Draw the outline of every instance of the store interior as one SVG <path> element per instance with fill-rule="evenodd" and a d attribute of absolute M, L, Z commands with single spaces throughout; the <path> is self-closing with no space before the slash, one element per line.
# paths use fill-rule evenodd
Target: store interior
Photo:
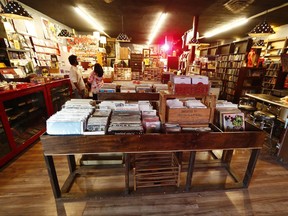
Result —
<path fill-rule="evenodd" d="M 287 12 L 288 4 L 286 0 L 269 1 L 264 3 L 256 0 L 178 1 L 150 1 L 108 0 L 79 2 L 66 0 L 59 2 L 48 0 L 44 3 L 30 0 L 9 1 L 1 1 L 0 46 L 0 177 L 0 192 L 9 198 L 9 187 L 5 187 L 11 177 L 17 179 L 12 171 L 21 172 L 17 168 L 25 169 L 24 164 L 29 164 L 26 172 L 30 172 L 37 166 L 41 176 L 22 176 L 18 181 L 36 181 L 41 178 L 42 184 L 35 182 L 35 188 L 44 185 L 43 193 L 49 193 L 49 202 L 44 202 L 44 197 L 38 194 L 43 205 L 34 211 L 38 214 L 45 208 L 49 209 L 47 215 L 126 215 L 145 215 L 151 213 L 173 215 L 183 207 L 180 203 L 174 203 L 173 199 L 185 202 L 187 194 L 205 196 L 206 191 L 251 191 L 252 196 L 234 193 L 230 196 L 241 197 L 250 203 L 248 210 L 240 204 L 228 205 L 218 212 L 219 216 L 231 210 L 232 215 L 254 215 L 263 213 L 263 209 L 254 206 L 258 197 L 265 197 L 264 193 L 257 191 L 257 187 L 264 186 L 265 182 L 280 181 L 288 175 L 288 33 Z M 99 63 L 103 69 L 103 84 L 97 94 L 97 100 L 93 100 L 93 93 L 88 89 L 83 99 L 77 99 L 70 78 L 71 67 L 68 58 L 72 54 L 77 56 L 78 63 L 77 68 L 86 86 L 95 64 Z M 135 205 L 139 209 L 141 199 L 153 199 L 153 196 L 163 199 L 168 198 L 175 208 L 149 211 L 149 201 L 145 200 L 141 213 L 125 205 L 110 206 L 105 214 L 105 206 L 110 197 L 114 202 L 135 197 Z M 189 215 L 189 210 L 212 216 L 216 208 L 212 200 L 208 200 L 215 207 L 199 209 L 203 200 L 198 201 L 186 200 L 191 206 L 178 215 Z M 273 181 L 264 175 L 268 166 L 278 172 Z M 277 194 L 271 204 L 276 203 L 277 197 L 288 197 L 275 188 L 271 188 L 269 192 Z M 10 204 L 4 211 L 9 215 L 16 215 L 21 205 L 13 210 Z M 27 215 L 33 215 L 33 208 L 25 207 Z M 281 214 L 288 211 L 285 207 L 276 209 Z M 224 201 L 229 199 L 223 194 L 218 194 Z M 96 198 L 104 201 L 91 202 Z M 160 208 L 164 203 L 155 203 Z M 5 201 L 0 197 L 0 204 Z"/>

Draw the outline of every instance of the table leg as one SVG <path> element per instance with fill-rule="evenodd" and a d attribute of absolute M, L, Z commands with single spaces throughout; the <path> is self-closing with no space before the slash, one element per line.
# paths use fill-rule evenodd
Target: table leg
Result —
<path fill-rule="evenodd" d="M 131 154 L 127 153 L 125 155 L 125 195 L 128 195 L 129 193 L 129 180 L 130 164 L 130 155 Z"/>
<path fill-rule="evenodd" d="M 67 155 L 68 164 L 70 173 L 74 172 L 76 170 L 76 166 L 75 157 L 74 155 Z"/>
<path fill-rule="evenodd" d="M 223 150 L 223 152 L 222 156 L 221 161 L 229 165 L 232 159 L 233 153 L 235 151 L 231 150 Z"/>
<path fill-rule="evenodd" d="M 257 160 L 261 150 L 259 149 L 253 149 L 251 153 L 249 161 L 247 167 L 245 175 L 243 179 L 243 187 L 248 188 L 249 185 L 257 162 Z"/>
<path fill-rule="evenodd" d="M 192 179 L 194 166 L 195 162 L 196 155 L 196 151 L 191 151 L 193 152 L 190 152 L 189 162 L 188 167 L 186 181 L 186 189 L 184 189 L 188 192 L 189 191 L 191 187 L 191 183 Z"/>
<path fill-rule="evenodd" d="M 59 185 L 59 184 L 55 167 L 54 161 L 52 156 L 45 156 L 44 154 L 44 157 L 48 173 L 50 181 L 50 182 L 53 192 L 55 199 L 60 198 L 61 196 L 61 191 Z"/>

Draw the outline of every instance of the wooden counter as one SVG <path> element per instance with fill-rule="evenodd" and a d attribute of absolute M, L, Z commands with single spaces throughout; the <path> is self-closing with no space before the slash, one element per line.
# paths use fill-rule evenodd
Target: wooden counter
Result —
<path fill-rule="evenodd" d="M 279 97 L 274 96 L 266 94 L 250 94 L 246 93 L 246 96 L 253 98 L 257 100 L 271 104 L 285 108 L 287 108 L 288 110 L 288 103 L 283 103 L 285 102 L 281 101 Z"/>

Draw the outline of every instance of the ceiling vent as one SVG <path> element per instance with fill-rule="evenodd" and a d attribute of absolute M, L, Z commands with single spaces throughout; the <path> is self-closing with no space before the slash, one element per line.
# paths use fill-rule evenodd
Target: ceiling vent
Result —
<path fill-rule="evenodd" d="M 224 7 L 228 10 L 235 14 L 240 12 L 246 8 L 248 6 L 254 2 L 254 0 L 229 0 L 228 2 L 224 4 Z"/>

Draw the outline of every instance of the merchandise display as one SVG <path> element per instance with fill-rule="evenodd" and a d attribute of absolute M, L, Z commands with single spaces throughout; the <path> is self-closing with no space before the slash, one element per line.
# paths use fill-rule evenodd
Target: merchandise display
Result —
<path fill-rule="evenodd" d="M 67 101 L 63 106 L 62 110 L 59 111 L 52 115 L 46 122 L 46 129 L 48 134 L 53 135 L 58 135 L 63 134 L 61 135 L 67 134 L 65 135 L 72 134 L 74 135 L 79 134 L 77 135 L 85 133 L 84 132 L 87 128 L 87 120 L 89 116 L 93 113 L 94 109 L 94 107 L 90 104 L 91 100 L 79 99 L 80 100 L 72 99 L 74 100 Z"/>
<path fill-rule="evenodd" d="M 70 212 L 79 215 L 73 208 L 81 208 L 83 216 L 98 211 L 104 213 L 103 208 L 119 211 L 123 215 L 131 213 L 130 199 L 148 195 L 150 206 L 146 207 L 152 216 L 151 205 L 156 207 L 159 215 L 165 215 L 159 207 L 168 206 L 166 215 L 194 213 L 195 208 L 200 213 L 222 214 L 213 209 L 200 209 L 197 204 L 204 200 L 191 205 L 187 192 L 192 192 L 192 203 L 200 197 L 203 190 L 220 190 L 243 189 L 245 197 L 252 200 L 251 204 L 245 201 L 233 200 L 224 194 L 223 211 L 233 214 L 262 214 L 265 210 L 254 210 L 254 198 L 261 195 L 252 193 L 260 179 L 251 181 L 258 160 L 264 158 L 259 164 L 264 167 L 270 165 L 261 154 L 269 151 L 278 162 L 288 161 L 288 98 L 287 94 L 288 84 L 288 28 L 279 9 L 288 5 L 277 1 L 257 7 L 256 1 L 229 1 L 224 5 L 242 2 L 244 9 L 228 8 L 231 13 L 223 12 L 217 5 L 224 6 L 220 0 L 212 4 L 191 5 L 178 1 L 177 8 L 183 11 L 175 13 L 173 2 L 169 6 L 169 16 L 175 15 L 182 18 L 195 14 L 195 8 L 206 16 L 193 16 L 193 25 L 182 37 L 178 31 L 189 23 L 189 18 L 181 21 L 181 25 L 167 28 L 175 20 L 169 17 L 169 22 L 165 24 L 166 11 L 159 11 L 163 5 L 152 1 L 145 6 L 144 1 L 134 2 L 132 8 L 131 1 L 121 1 L 105 0 L 97 5 L 91 2 L 90 10 L 100 9 L 92 17 L 98 15 L 99 22 L 106 25 L 91 33 L 85 30 L 86 24 L 81 24 L 84 31 L 76 28 L 88 12 L 79 16 L 82 7 L 74 1 L 73 26 L 68 26 L 69 12 L 63 2 L 63 24 L 32 8 L 34 22 L 29 22 L 2 17 L 0 47 L 0 168 L 6 169 L 34 143 L 39 142 L 50 182 L 52 189 L 51 196 L 55 198 L 56 207 L 50 207 L 60 215 Z M 270 36 L 252 38 L 249 34 L 237 39 L 238 31 L 245 29 L 252 23 L 244 24 L 229 36 L 229 31 L 219 37 L 209 35 L 210 27 L 233 18 L 240 10 L 242 15 L 250 15 L 247 19 L 257 20 L 267 12 L 268 19 L 276 14 L 270 12 L 278 10 L 281 21 L 270 20 L 277 25 Z M 120 12 L 124 12 L 126 24 L 121 26 L 138 38 L 120 39 L 115 34 Z M 146 25 L 148 20 L 152 25 L 155 10 L 159 12 L 159 23 L 164 24 L 165 28 L 156 25 L 149 39 L 146 34 L 153 26 Z M 98 73 L 99 84 L 96 88 L 89 75 L 97 72 L 97 64 L 101 65 L 104 73 Z M 21 174 L 19 181 L 24 189 L 29 180 L 37 186 L 41 184 Z M 155 204 L 151 196 L 160 192 L 170 203 L 162 201 Z M 219 21 L 206 22 L 215 8 L 219 9 Z M 71 55 L 76 55 L 74 68 L 77 73 L 74 77 L 69 73 Z M 106 205 L 110 195 L 117 201 L 123 200 L 123 190 L 127 201 Z M 46 192 L 41 192 L 39 201 L 47 201 Z M 31 154 L 34 161 L 39 159 L 33 150 Z M 76 203 L 78 198 L 82 205 L 69 205 L 65 203 Z M 246 194 L 250 182 L 254 184 L 250 192 Z M 13 172 L 2 173 L 14 179 Z M 43 168 L 43 161 L 39 161 L 37 168 Z M 146 14 L 138 18 L 144 7 Z M 277 215 L 282 207 L 273 209 Z M 189 5 L 192 13 L 183 9 Z M 35 165 L 25 159 L 23 163 Z M 68 163 L 64 171 L 63 160 Z M 26 176 L 34 174 L 30 169 Z M 5 197 L 15 193 L 9 191 Z M 183 204 L 178 198 L 187 200 Z M 199 24 L 199 18 L 206 25 Z M 22 1 L 30 5 L 32 1 Z M 106 8 L 114 11 L 112 15 Z M 20 171 L 13 166 L 13 171 Z M 13 187 L 8 185 L 7 191 Z M 273 200 L 281 200 L 274 196 Z M 14 215 L 4 209 L 10 215 Z"/>

